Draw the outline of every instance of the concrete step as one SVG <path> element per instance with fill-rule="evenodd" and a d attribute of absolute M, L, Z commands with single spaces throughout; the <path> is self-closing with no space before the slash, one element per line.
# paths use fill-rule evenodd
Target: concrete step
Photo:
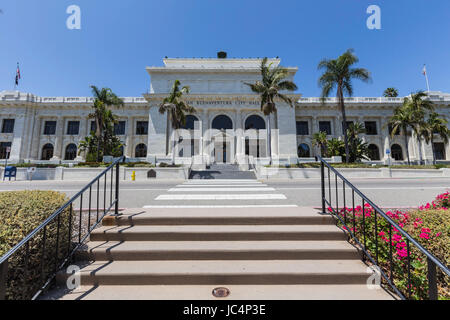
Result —
<path fill-rule="evenodd" d="M 278 260 L 272 261 L 260 260 L 219 260 L 209 261 L 187 260 L 185 261 L 126 261 L 94 262 L 82 268 L 80 272 L 81 285 L 217 285 L 244 284 L 248 285 L 265 284 L 290 284 L 365 284 L 370 274 L 366 273 L 366 266 L 360 260 Z M 69 275 L 65 273 L 59 273 L 56 280 L 61 284 L 65 283 Z"/>
<path fill-rule="evenodd" d="M 326 260 L 339 259 L 343 260 L 360 258 L 358 251 L 346 241 L 226 241 L 179 241 L 159 242 L 153 241 L 135 242 L 131 241 L 119 242 L 111 242 L 89 242 L 84 250 L 77 252 L 77 260 L 96 261 L 114 261 L 177 260 L 292 260 Z"/>
<path fill-rule="evenodd" d="M 122 226 L 102 227 L 95 230 L 91 233 L 90 240 L 93 241 L 222 241 L 271 240 L 275 241 L 290 240 L 346 240 L 346 235 L 334 225 L 195 225 L 167 226 L 161 225 L 154 226 L 147 225 L 143 226 Z"/>
<path fill-rule="evenodd" d="M 328 225 L 334 223 L 334 219 L 328 214 L 322 215 L 312 208 L 299 208 L 295 207 L 275 208 L 262 208 L 257 208 L 194 208 L 178 208 L 180 209 L 168 208 L 136 209 L 128 209 L 124 211 L 122 216 L 117 217 L 111 216 L 106 217 L 103 221 L 103 226 L 126 225 Z"/>
<path fill-rule="evenodd" d="M 395 299 L 380 287 L 371 290 L 365 285 L 230 285 L 218 284 L 217 287 L 226 286 L 231 292 L 229 297 L 225 298 L 220 298 L 220 300 L 391 300 Z M 125 285 L 123 286 L 83 286 L 71 292 L 67 292 L 63 290 L 55 290 L 43 298 L 47 300 L 54 300 L 58 299 L 63 300 L 219 300 L 213 296 L 212 292 L 215 286 L 207 285 L 192 285 L 188 286 L 166 285 L 151 285 L 133 286 Z"/>

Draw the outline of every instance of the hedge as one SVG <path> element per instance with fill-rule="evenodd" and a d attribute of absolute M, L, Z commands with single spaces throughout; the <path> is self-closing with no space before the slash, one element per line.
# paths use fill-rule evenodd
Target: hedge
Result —
<path fill-rule="evenodd" d="M 6 300 L 30 300 L 55 270 L 55 267 L 61 263 L 69 250 L 69 210 L 60 215 L 60 234 L 58 238 L 58 259 L 56 255 L 57 218 L 47 226 L 46 231 L 45 253 L 43 256 L 43 231 L 39 232 L 29 243 L 28 248 L 25 246 L 9 258 L 7 279 Z M 64 204 L 67 200 L 64 194 L 52 191 L 19 191 L 15 192 L 0 192 L 0 256 L 2 256 L 34 230 L 48 217 Z"/>

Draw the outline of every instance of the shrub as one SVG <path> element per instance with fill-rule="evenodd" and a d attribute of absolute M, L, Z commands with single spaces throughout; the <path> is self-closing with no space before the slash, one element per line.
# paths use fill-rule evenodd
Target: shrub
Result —
<path fill-rule="evenodd" d="M 44 232 L 42 231 L 35 235 L 29 243 L 28 248 L 24 246 L 9 258 L 7 280 L 6 299 L 17 300 L 26 300 L 31 299 L 44 283 L 43 283 L 55 269 L 67 254 L 69 249 L 69 232 L 62 232 L 69 229 L 69 215 L 68 211 L 61 214 L 60 223 L 60 235 L 57 239 L 57 218 L 47 226 L 45 232 L 45 251 L 43 255 L 43 242 Z M 16 192 L 0 192 L 0 257 L 5 254 L 41 224 L 47 218 L 66 202 L 66 196 L 62 193 L 51 191 L 20 191 Z M 56 251 L 56 241 L 60 250 Z"/>
<path fill-rule="evenodd" d="M 410 245 L 409 258 L 407 247 L 407 239 L 393 226 L 391 240 L 389 236 L 390 228 L 386 220 L 377 214 L 377 221 L 375 225 L 375 212 L 371 206 L 366 204 L 364 208 L 357 206 L 353 215 L 352 208 L 342 208 L 339 213 L 341 217 L 347 221 L 346 225 L 351 232 L 355 234 L 361 243 L 365 242 L 367 250 L 374 259 L 378 250 L 379 267 L 389 276 L 391 268 L 390 259 L 391 249 L 393 256 L 393 276 L 396 287 L 406 296 L 409 288 L 407 280 L 408 268 L 408 258 L 411 263 L 411 298 L 416 299 L 428 299 L 427 262 L 426 256 L 419 251 L 414 245 Z M 399 210 L 387 211 L 386 214 L 425 248 L 439 259 L 446 266 L 450 264 L 450 217 L 449 210 L 442 209 L 438 210 L 419 209 L 408 212 L 403 212 Z M 438 269 L 438 290 L 440 299 L 450 299 L 450 282 L 447 276 Z M 441 194 L 438 199 L 442 198 Z"/>
<path fill-rule="evenodd" d="M 450 209 L 450 195 L 449 191 L 446 192 L 437 196 L 435 200 L 430 203 L 427 203 L 426 205 L 419 207 L 419 210 L 423 210 L 438 209 L 446 210 Z"/>

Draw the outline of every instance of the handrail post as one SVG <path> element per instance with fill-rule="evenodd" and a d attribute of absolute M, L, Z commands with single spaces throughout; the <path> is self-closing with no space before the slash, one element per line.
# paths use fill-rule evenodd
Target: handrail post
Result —
<path fill-rule="evenodd" d="M 120 161 L 118 161 L 116 165 L 116 176 L 115 195 L 115 215 L 118 216 L 119 214 L 119 185 L 120 165 Z"/>
<path fill-rule="evenodd" d="M 428 292 L 429 296 L 429 300 L 438 300 L 437 278 L 436 271 L 436 264 L 429 258 L 427 258 L 427 262 L 428 272 L 427 276 L 428 280 L 428 288 L 429 286 Z"/>
<path fill-rule="evenodd" d="M 0 266 L 0 300 L 5 300 L 6 294 L 7 282 L 8 276 L 7 278 L 8 270 L 8 260 L 5 260 Z"/>
<path fill-rule="evenodd" d="M 324 170 L 325 170 L 323 161 L 321 161 L 321 184 L 322 202 L 322 213 L 326 213 L 325 204 L 325 175 Z"/>

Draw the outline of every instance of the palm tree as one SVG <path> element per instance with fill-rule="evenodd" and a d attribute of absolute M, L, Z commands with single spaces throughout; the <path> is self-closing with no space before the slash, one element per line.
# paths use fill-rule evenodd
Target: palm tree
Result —
<path fill-rule="evenodd" d="M 413 114 L 411 108 L 406 105 L 401 106 L 395 109 L 394 114 L 391 118 L 388 123 L 391 128 L 391 138 L 392 140 L 397 133 L 403 132 L 406 151 L 409 166 L 411 164 L 409 152 L 408 141 L 408 128 L 413 127 L 414 123 Z"/>
<path fill-rule="evenodd" d="M 336 87 L 338 102 L 341 110 L 343 121 L 344 142 L 345 144 L 346 161 L 348 164 L 349 158 L 349 151 L 347 131 L 347 121 L 344 100 L 344 93 L 351 97 L 353 94 L 353 89 L 352 80 L 357 79 L 367 83 L 372 79 L 369 71 L 363 68 L 352 68 L 354 64 L 358 63 L 359 59 L 353 54 L 353 49 L 350 49 L 336 59 L 325 59 L 320 62 L 318 66 L 319 70 L 324 70 L 324 72 L 319 79 L 319 85 L 322 89 L 321 98 L 323 103 L 324 101 Z"/>
<path fill-rule="evenodd" d="M 183 94 L 189 94 L 190 90 L 189 86 L 185 86 L 180 89 L 181 82 L 176 79 L 169 95 L 163 101 L 159 108 L 159 112 L 163 114 L 167 113 L 167 115 L 174 133 L 173 140 L 172 165 L 175 165 L 175 153 L 176 143 L 175 134 L 178 129 L 185 125 L 186 121 L 186 113 L 196 113 L 196 109 L 188 104 L 184 101 L 182 99 Z"/>
<path fill-rule="evenodd" d="M 388 88 L 383 92 L 383 97 L 398 97 L 399 93 L 397 89 L 392 87 Z"/>
<path fill-rule="evenodd" d="M 124 107 L 124 101 L 115 94 L 114 94 L 110 88 L 104 88 L 100 89 L 93 85 L 91 87 L 94 98 L 94 112 L 89 117 L 95 119 L 96 125 L 96 134 L 98 146 L 97 147 L 97 161 L 100 161 L 99 157 L 100 141 L 109 120 L 110 120 L 114 117 L 110 117 L 111 111 L 108 109 L 113 106 L 118 107 Z"/>
<path fill-rule="evenodd" d="M 267 65 L 268 59 L 267 57 L 262 60 L 260 69 L 262 78 L 263 79 L 253 84 L 249 83 L 244 83 L 249 86 L 253 92 L 260 95 L 261 103 L 261 110 L 267 118 L 267 148 L 270 159 L 270 166 L 272 163 L 271 136 L 271 129 L 270 116 L 272 113 L 276 113 L 277 109 L 275 101 L 279 100 L 283 101 L 293 107 L 294 105 L 293 100 L 281 92 L 284 91 L 294 91 L 298 89 L 295 83 L 285 79 L 290 75 L 286 68 L 280 66 L 272 67 L 272 63 L 268 64 Z"/>
<path fill-rule="evenodd" d="M 440 117 L 440 115 L 435 112 L 432 112 L 426 121 L 421 128 L 420 132 L 420 136 L 424 138 L 427 144 L 431 143 L 432 150 L 433 156 L 433 164 L 436 164 L 436 155 L 435 151 L 434 142 L 435 135 L 439 135 L 439 136 L 445 144 L 448 144 L 449 140 L 450 133 L 450 129 L 448 127 L 448 121 L 444 117 Z"/>
<path fill-rule="evenodd" d="M 350 148 L 349 161 L 345 161 L 348 162 L 355 162 L 357 159 L 358 150 L 358 146 L 360 145 L 359 135 L 365 133 L 366 131 L 364 125 L 358 122 L 349 125 L 347 131 L 347 135 L 349 140 Z"/>
<path fill-rule="evenodd" d="M 424 125 L 425 121 L 425 116 L 428 111 L 434 111 L 434 106 L 433 102 L 424 98 L 428 97 L 427 93 L 420 91 L 416 92 L 418 93 L 412 93 L 410 97 L 405 97 L 404 104 L 410 108 L 413 115 L 413 125 L 412 127 L 416 135 L 418 141 L 419 147 L 419 156 L 420 164 L 424 163 L 423 162 L 422 150 L 421 129 Z"/>
<path fill-rule="evenodd" d="M 320 147 L 322 157 L 326 157 L 328 152 L 327 151 L 328 142 L 327 137 L 327 133 L 325 132 L 317 132 L 319 133 L 314 133 L 313 136 L 312 142 L 313 146 L 317 146 Z"/>
<path fill-rule="evenodd" d="M 345 154 L 345 149 L 344 142 L 341 140 L 337 138 L 333 138 L 327 142 L 327 152 L 330 157 L 337 156 L 343 156 L 344 152 Z"/>

